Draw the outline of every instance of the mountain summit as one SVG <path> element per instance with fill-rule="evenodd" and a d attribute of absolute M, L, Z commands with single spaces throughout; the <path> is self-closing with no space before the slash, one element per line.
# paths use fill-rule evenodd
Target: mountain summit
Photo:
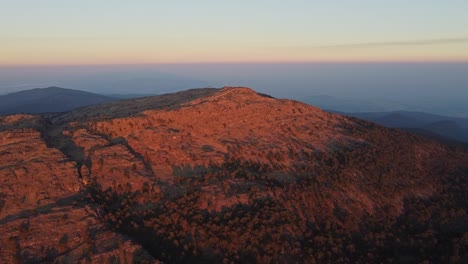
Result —
<path fill-rule="evenodd" d="M 92 106 L 57 115 L 20 115 L 0 117 L 0 245 L 0 259 L 10 262 L 21 260 L 41 262 L 165 262 L 169 263 L 206 262 L 226 263 L 305 262 L 438 262 L 461 261 L 466 258 L 467 202 L 468 153 L 397 129 L 390 129 L 362 120 L 329 113 L 301 102 L 274 98 L 243 87 L 227 87 L 220 89 L 197 89 L 171 94 L 127 100 Z"/>

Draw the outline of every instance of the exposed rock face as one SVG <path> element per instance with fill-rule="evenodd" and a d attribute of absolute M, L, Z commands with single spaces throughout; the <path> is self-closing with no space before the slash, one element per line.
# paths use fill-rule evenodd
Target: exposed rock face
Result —
<path fill-rule="evenodd" d="M 92 180 L 99 184 L 105 189 L 109 187 L 116 187 L 118 184 L 125 185 L 129 184 L 133 190 L 141 189 L 144 183 L 154 179 L 152 173 L 146 168 L 144 163 L 141 158 L 137 158 L 138 154 L 132 153 L 128 146 L 123 138 L 111 142 L 101 136 L 89 134 L 85 129 L 80 129 L 75 132 L 71 133 L 71 137 L 78 147 L 81 147 L 85 153 L 85 164 L 81 168 L 83 180 L 87 183 Z"/>
<path fill-rule="evenodd" d="M 462 261 L 466 254 L 466 241 L 468 156 L 465 150 L 454 150 L 432 141 L 397 130 L 387 129 L 361 120 L 327 113 L 319 109 L 296 101 L 282 100 L 259 94 L 248 88 L 226 88 L 222 89 L 202 89 L 90 107 L 59 115 L 43 116 L 11 116 L 0 118 L 0 246 L 0 259 L 12 263 L 22 260 L 68 262 L 153 262 L 160 260 L 167 262 L 331 262 L 428 261 L 437 262 Z M 389 247 L 397 248 L 405 254 L 387 251 Z"/>
<path fill-rule="evenodd" d="M 0 263 L 31 263 L 44 262 L 75 263 L 79 262 L 88 263 L 121 261 L 121 263 L 142 261 L 151 262 L 155 261 L 140 245 L 136 244 L 126 237 L 111 230 L 100 218 L 93 204 L 85 198 L 85 190 L 87 182 L 80 177 L 76 163 L 67 159 L 65 155 L 56 148 L 48 148 L 39 131 L 32 128 L 16 129 L 0 131 Z M 15 127 L 26 120 L 33 120 L 30 116 L 19 116 L 8 116 L 3 119 L 2 125 Z M 91 141 L 98 146 L 100 141 L 95 137 Z M 104 187 L 109 181 L 101 181 Z M 125 160 L 121 164 L 126 164 L 129 160 Z M 97 174 L 102 175 L 113 176 L 109 174 Z"/>
<path fill-rule="evenodd" d="M 76 194 L 80 188 L 79 179 L 75 164 L 66 160 L 66 157 L 57 149 L 48 148 L 37 130 L 31 129 L 17 129 L 13 130 L 0 132 L 0 192 L 4 194 L 7 198 L 0 210 L 0 219 L 10 214 L 15 214 L 23 210 L 36 208 L 54 202 L 58 199 Z"/>

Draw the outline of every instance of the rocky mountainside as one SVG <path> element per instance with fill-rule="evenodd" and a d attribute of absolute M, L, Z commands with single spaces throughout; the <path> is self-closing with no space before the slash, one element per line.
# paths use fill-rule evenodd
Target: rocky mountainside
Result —
<path fill-rule="evenodd" d="M 236 263 L 271 262 L 343 263 L 356 262 L 462 262 L 468 260 L 468 184 L 468 152 L 462 148 L 451 147 L 396 129 L 390 129 L 358 119 L 328 113 L 309 105 L 259 94 L 248 88 L 226 88 L 220 89 L 199 89 L 153 97 L 141 98 L 83 108 L 62 114 L 6 116 L 0 119 L 0 257 L 3 262 L 103 262 L 110 263 L 143 262 L 187 263 L 208 262 Z"/>

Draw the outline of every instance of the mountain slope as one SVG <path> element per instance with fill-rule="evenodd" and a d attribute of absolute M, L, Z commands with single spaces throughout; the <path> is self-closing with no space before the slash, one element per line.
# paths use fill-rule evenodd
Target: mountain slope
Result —
<path fill-rule="evenodd" d="M 48 87 L 22 91 L 0 96 L 0 115 L 20 113 L 35 113 L 58 112 L 68 111 L 79 107 L 113 101 L 117 99 L 82 91 L 55 87 Z"/>
<path fill-rule="evenodd" d="M 261 263 L 272 262 L 435 262 L 463 261 L 467 256 L 466 244 L 468 197 L 468 155 L 465 149 L 453 149 L 430 140 L 396 129 L 390 129 L 358 119 L 330 113 L 299 102 L 272 98 L 259 94 L 248 88 L 223 88 L 194 90 L 89 107 L 54 116 L 12 116 L 1 119 L 0 150 L 9 159 L 1 159 L 0 178 L 13 182 L 1 186 L 0 230 L 7 246 L 0 254 L 0 258 L 15 259 L 18 255 L 28 259 L 84 261 L 88 259 L 109 261 L 161 260 L 168 263 L 207 262 Z M 58 211 L 76 219 L 85 219 L 84 214 L 100 225 L 96 235 L 91 235 L 89 221 L 77 221 L 77 231 L 64 217 L 58 221 L 59 232 L 69 239 L 48 242 L 49 251 L 39 249 L 40 241 L 30 237 L 58 237 L 57 233 L 41 227 L 41 221 L 56 219 Z M 28 173 L 37 166 L 45 166 L 44 174 L 53 178 L 29 186 Z M 31 146 L 13 139 L 23 131 L 37 143 Z M 41 186 L 49 191 L 47 200 L 39 199 Z M 117 243 L 100 245 L 101 237 L 114 239 Z M 34 159 L 19 158 L 35 150 Z M 75 171 L 61 170 L 57 165 L 74 167 Z M 65 192 L 68 183 L 80 188 Z M 21 228 L 27 218 L 30 224 L 28 228 Z M 22 197 L 26 192 L 37 195 Z"/>
<path fill-rule="evenodd" d="M 85 263 L 108 262 L 118 258 L 122 261 L 154 260 L 151 256 L 139 245 L 108 227 L 100 218 L 93 204 L 87 201 L 83 183 L 75 162 L 69 159 L 57 149 L 49 148 L 40 130 L 45 126 L 44 121 L 39 116 L 23 115 L 5 117 L 0 117 L 0 243 L 0 263 L 50 263 L 54 262 L 65 263 L 72 263 L 80 261 Z"/>

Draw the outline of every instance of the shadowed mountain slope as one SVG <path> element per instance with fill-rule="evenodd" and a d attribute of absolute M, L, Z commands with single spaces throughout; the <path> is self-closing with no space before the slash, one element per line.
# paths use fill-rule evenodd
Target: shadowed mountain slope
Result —
<path fill-rule="evenodd" d="M 194 89 L 173 93 L 165 94 L 157 96 L 152 96 L 137 98 L 122 100 L 115 102 L 86 107 L 72 111 L 61 116 L 56 121 L 61 121 L 63 122 L 77 120 L 100 120 L 125 117 L 130 117 L 141 114 L 143 111 L 151 109 L 171 109 L 179 107 L 183 103 L 213 94 L 218 90 L 214 88 L 203 88 L 199 89 Z"/>
<path fill-rule="evenodd" d="M 81 108 L 68 113 L 38 116 L 17 115 L 0 118 L 0 180 L 0 223 L 1 241 L 0 259 L 19 260 L 88 262 L 97 261 L 162 261 L 166 263 L 210 263 L 327 262 L 340 263 L 407 262 L 462 262 L 467 259 L 466 233 L 468 229 L 468 154 L 464 148 L 454 148 L 396 129 L 391 129 L 355 118 L 330 113 L 300 102 L 269 97 L 244 87 L 228 87 L 221 89 L 202 89 Z M 39 237 L 61 237 L 45 244 Z M 50 229 L 44 224 L 54 220 L 56 228 Z"/>

